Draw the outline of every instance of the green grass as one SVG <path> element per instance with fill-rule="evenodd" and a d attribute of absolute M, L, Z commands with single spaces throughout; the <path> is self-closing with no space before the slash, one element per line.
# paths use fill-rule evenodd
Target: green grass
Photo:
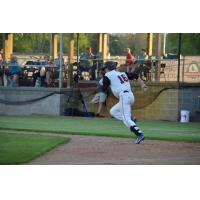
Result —
<path fill-rule="evenodd" d="M 63 133 L 64 134 L 94 135 L 102 136 L 123 137 L 133 137 L 133 134 L 126 128 L 122 122 L 114 119 L 102 118 L 101 119 L 95 118 L 84 118 L 62 117 L 34 116 L 24 116 L 20 117 L 12 116 L 0 116 L 0 129 L 23 130 L 30 131 Z M 147 139 L 167 140 L 176 141 L 183 141 L 200 142 L 200 123 L 182 123 L 178 122 L 158 121 L 152 121 L 142 120 L 137 123 L 139 127 L 143 130 Z"/>
<path fill-rule="evenodd" d="M 61 144 L 65 143 L 70 140 L 67 138 L 61 137 L 34 135 L 15 134 L 13 133 L 2 133 L 4 132 L 0 133 L 0 164 L 15 164 L 26 163 L 39 156 L 45 153 L 59 144 Z"/>

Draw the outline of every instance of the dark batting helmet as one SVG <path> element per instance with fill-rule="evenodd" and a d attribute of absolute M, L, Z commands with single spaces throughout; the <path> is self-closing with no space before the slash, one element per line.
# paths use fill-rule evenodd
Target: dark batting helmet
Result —
<path fill-rule="evenodd" d="M 111 71 L 112 70 L 116 69 L 117 65 L 117 62 L 109 61 L 107 61 L 102 68 L 102 70 L 106 69 L 106 68 Z"/>

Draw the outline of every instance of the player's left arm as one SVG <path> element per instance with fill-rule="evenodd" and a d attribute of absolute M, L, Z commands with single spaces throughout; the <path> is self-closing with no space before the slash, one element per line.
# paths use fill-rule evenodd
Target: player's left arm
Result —
<path fill-rule="evenodd" d="M 107 76 L 103 76 L 103 81 L 102 82 L 104 90 L 105 91 L 107 91 L 110 85 L 110 80 Z"/>

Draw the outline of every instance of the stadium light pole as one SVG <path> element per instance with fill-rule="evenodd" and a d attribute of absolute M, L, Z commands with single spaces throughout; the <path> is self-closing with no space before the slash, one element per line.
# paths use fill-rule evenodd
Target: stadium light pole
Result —
<path fill-rule="evenodd" d="M 78 73 L 79 61 L 79 33 L 77 33 L 77 71 Z"/>
<path fill-rule="evenodd" d="M 180 62 L 181 48 L 181 43 L 182 35 L 183 34 L 179 33 L 178 42 L 178 78 L 177 76 L 178 80 L 177 80 L 179 84 L 180 81 Z"/>
<path fill-rule="evenodd" d="M 166 43 L 167 33 L 164 33 L 163 42 L 163 54 L 165 57 L 166 51 Z"/>
<path fill-rule="evenodd" d="M 62 57 L 63 51 L 63 37 L 61 36 L 63 36 L 61 32 L 59 35 L 59 70 L 60 68 L 59 75 L 59 88 L 62 88 L 62 84 L 63 80 L 62 73 L 63 72 L 62 68 L 63 62 L 62 64 L 62 59 L 63 55 Z"/>
<path fill-rule="evenodd" d="M 50 35 L 50 53 L 49 51 L 50 55 L 51 56 L 52 56 L 53 48 L 53 43 L 52 45 L 53 37 L 51 32 Z"/>

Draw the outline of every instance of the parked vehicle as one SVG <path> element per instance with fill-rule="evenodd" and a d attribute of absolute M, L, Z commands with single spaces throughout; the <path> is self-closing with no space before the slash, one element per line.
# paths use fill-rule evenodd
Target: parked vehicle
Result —
<path fill-rule="evenodd" d="M 46 77 L 46 75 L 50 78 L 49 76 L 54 79 L 58 78 L 59 72 L 59 68 L 55 66 L 51 65 L 45 60 L 29 60 L 23 65 L 22 69 L 22 73 L 20 78 L 21 82 L 20 80 L 22 86 L 35 86 L 35 83 L 38 76 L 42 77 L 44 80 Z"/>
<path fill-rule="evenodd" d="M 42 60 L 30 60 L 28 61 L 27 61 L 23 67 L 23 79 L 25 79 L 32 78 L 34 73 L 38 72 L 43 66 L 43 68 L 50 67 L 48 63 L 46 62 L 48 61 Z"/>

